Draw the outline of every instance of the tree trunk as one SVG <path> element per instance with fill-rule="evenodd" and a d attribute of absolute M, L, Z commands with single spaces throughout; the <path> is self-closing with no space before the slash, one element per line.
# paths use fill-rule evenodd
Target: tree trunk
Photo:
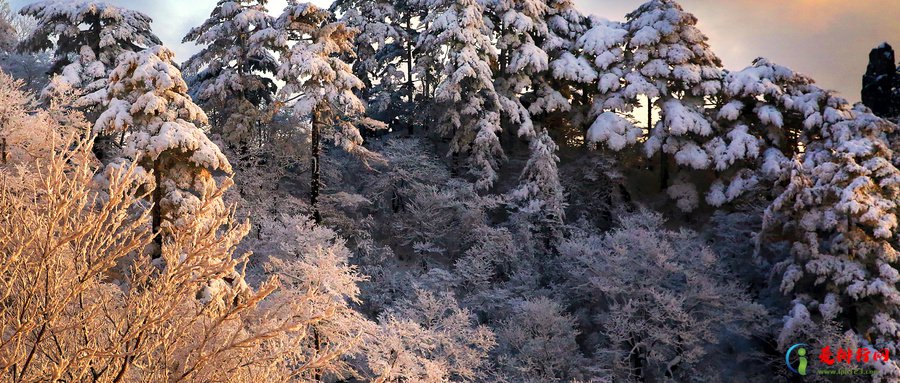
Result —
<path fill-rule="evenodd" d="M 635 381 L 643 383 L 645 379 L 643 372 L 644 362 L 644 358 L 641 349 L 638 347 L 633 349 L 629 356 L 632 372 L 633 376 L 635 377 Z M 632 337 L 631 344 L 636 346 L 639 342 L 638 340 Z"/>
<path fill-rule="evenodd" d="M 660 190 L 665 191 L 668 186 L 670 177 L 669 170 L 668 157 L 665 152 L 661 148 L 659 152 L 660 166 Z"/>
<path fill-rule="evenodd" d="M 320 117 L 317 109 L 313 114 L 311 126 L 311 171 L 310 194 L 310 203 L 313 210 L 313 218 L 316 225 L 320 224 L 322 220 L 318 205 L 318 201 L 321 189 L 320 170 L 320 130 L 319 121 Z"/>
<path fill-rule="evenodd" d="M 321 343 L 320 339 L 319 334 L 315 326 L 312 327 L 314 338 L 314 345 L 316 353 L 317 359 L 321 350 Z M 317 368 L 314 371 L 314 382 L 322 382 L 322 373 L 321 369 Z"/>
<path fill-rule="evenodd" d="M 407 65 L 407 79 L 408 101 L 411 106 L 414 102 L 413 64 L 413 53 L 412 38 L 411 13 L 407 11 L 406 18 L 406 27 L 409 37 L 406 45 Z M 414 133 L 414 125 L 407 119 L 407 125 L 408 133 L 411 137 Z"/>
<path fill-rule="evenodd" d="M 162 197 L 161 182 L 162 182 L 160 161 L 158 159 L 153 161 L 153 170 L 155 182 L 155 188 L 153 192 L 153 205 L 151 213 L 152 219 L 152 230 L 154 237 L 153 242 L 156 247 L 155 252 L 152 256 L 153 259 L 157 259 L 162 257 L 162 240 L 161 225 L 162 221 L 161 212 L 161 201 Z"/>
<path fill-rule="evenodd" d="M 431 98 L 430 91 L 431 93 L 430 86 L 430 82 L 431 78 L 429 69 L 427 66 L 424 71 L 423 88 L 424 94 L 424 98 L 428 99 Z M 426 31 L 430 28 L 430 23 L 425 23 L 424 27 Z M 422 53 L 420 51 L 420 56 Z"/>
<path fill-rule="evenodd" d="M 668 157 L 661 146 L 659 151 L 660 181 L 660 190 L 665 191 L 668 186 L 670 175 L 669 176 Z M 652 135 L 653 123 L 652 100 L 648 95 L 647 100 L 647 104 L 648 128 L 647 135 L 648 139 Z"/>

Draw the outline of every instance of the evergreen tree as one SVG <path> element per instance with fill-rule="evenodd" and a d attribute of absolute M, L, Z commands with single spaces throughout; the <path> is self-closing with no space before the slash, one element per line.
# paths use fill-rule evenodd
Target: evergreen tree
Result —
<path fill-rule="evenodd" d="M 546 5 L 545 23 L 548 29 L 545 37 L 536 39 L 540 48 L 548 55 L 550 70 L 535 78 L 531 93 L 525 96 L 530 113 L 541 121 L 545 127 L 565 133 L 574 129 L 579 139 L 583 136 L 582 126 L 586 120 L 592 94 L 585 91 L 585 84 L 594 81 L 596 74 L 589 70 L 590 64 L 586 61 L 577 59 L 574 54 L 576 41 L 585 33 L 590 25 L 590 21 L 576 9 L 573 0 L 547 0 Z"/>
<path fill-rule="evenodd" d="M 479 189 L 487 189 L 496 181 L 499 161 L 504 158 L 498 135 L 501 131 L 500 114 L 502 110 L 500 98 L 494 86 L 492 67 L 497 61 L 497 54 L 491 40 L 490 30 L 485 22 L 483 5 L 474 0 L 434 0 L 428 3 L 432 11 L 426 20 L 428 28 L 420 37 L 418 45 L 422 57 L 429 61 L 439 56 L 442 81 L 437 85 L 434 96 L 435 110 L 439 111 L 437 123 L 439 132 L 451 137 L 450 151 L 453 156 L 466 155 L 470 173 L 476 178 L 476 184 Z M 430 61 L 419 65 L 431 65 Z"/>
<path fill-rule="evenodd" d="M 207 123 L 207 116 L 187 95 L 188 88 L 179 71 L 172 61 L 175 53 L 162 46 L 156 46 L 140 52 L 128 52 L 122 55 L 118 65 L 110 75 L 107 93 L 109 107 L 102 113 L 95 125 L 95 132 L 119 136 L 124 146 L 119 158 L 109 164 L 108 171 L 135 163 L 147 174 L 146 185 L 152 204 L 152 223 L 157 244 L 161 245 L 166 235 L 207 208 L 221 209 L 222 201 L 210 198 L 219 191 L 214 176 L 216 172 L 231 173 L 231 165 L 215 144 L 210 141 L 200 127 Z"/>
<path fill-rule="evenodd" d="M 116 58 L 124 52 L 140 50 L 161 43 L 158 37 L 151 32 L 151 20 L 148 16 L 138 12 L 97 1 L 87 0 L 60 1 L 44 0 L 22 7 L 20 14 L 33 17 L 38 21 L 32 33 L 20 42 L 19 49 L 28 52 L 37 52 L 54 49 L 54 57 L 50 70 L 50 75 L 61 75 L 44 89 L 44 95 L 75 88 L 84 94 L 77 104 L 86 108 L 98 108 L 106 98 L 104 93 L 109 73 L 117 66 Z"/>
<path fill-rule="evenodd" d="M 674 0 L 651 0 L 626 16 L 628 21 L 624 26 L 628 33 L 625 48 L 624 76 L 618 85 L 612 77 L 605 77 L 599 82 L 603 95 L 600 109 L 610 107 L 620 112 L 628 112 L 641 103 L 647 108 L 647 114 L 649 136 L 643 146 L 648 157 L 659 155 L 661 187 L 669 187 L 669 155 L 673 155 L 676 165 L 697 170 L 709 169 L 711 162 L 710 154 L 703 151 L 703 145 L 715 132 L 705 113 L 704 107 L 711 97 L 717 95 L 721 88 L 722 69 L 720 60 L 711 50 L 707 42 L 708 38 L 696 28 L 697 18 L 686 11 Z M 594 135 L 616 140 L 612 145 L 619 146 L 623 136 L 629 141 L 632 134 L 620 132 L 616 134 Z M 613 52 L 612 57 L 601 56 L 597 62 L 606 66 L 617 55 Z M 602 39 L 617 37 L 616 33 L 597 33 Z M 659 110 L 660 120 L 653 122 L 653 110 Z M 612 119 L 595 108 L 594 115 Z"/>
<path fill-rule="evenodd" d="M 605 143 L 611 150 L 618 151 L 637 143 L 643 132 L 636 124 L 637 118 L 633 113 L 639 105 L 636 96 L 623 88 L 625 75 L 631 70 L 626 65 L 625 49 L 629 33 L 621 23 L 599 20 L 594 23 L 593 27 L 578 39 L 575 46 L 580 55 L 588 62 L 592 63 L 592 68 L 581 81 L 593 87 L 586 91 L 596 94 L 590 114 L 593 122 L 587 132 L 587 140 L 593 143 L 600 142 Z"/>
<path fill-rule="evenodd" d="M 198 104 L 202 106 L 211 117 L 214 132 L 222 133 L 227 142 L 245 151 L 251 140 L 258 136 L 258 130 L 266 107 L 272 103 L 277 87 L 272 79 L 277 67 L 277 60 L 259 41 L 250 39 L 253 33 L 273 26 L 274 20 L 265 7 L 267 0 L 220 0 L 206 21 L 198 27 L 192 29 L 185 37 L 183 43 L 192 42 L 205 47 L 185 63 L 186 70 L 194 73 L 190 81 L 191 92 Z"/>
<path fill-rule="evenodd" d="M 518 187 L 509 193 L 510 202 L 514 208 L 527 216 L 541 231 L 551 231 L 558 228 L 563 223 L 565 216 L 564 210 L 566 205 L 563 187 L 559 179 L 557 163 L 559 159 L 556 155 L 557 146 L 549 135 L 547 131 L 541 131 L 531 142 L 530 146 L 531 155 L 523 171 Z M 548 239 L 558 233 L 545 232 L 544 239 Z"/>
<path fill-rule="evenodd" d="M 536 135 L 531 114 L 524 104 L 522 97 L 526 91 L 534 86 L 534 79 L 549 69 L 549 56 L 536 44 L 546 39 L 549 32 L 545 20 L 548 9 L 544 1 L 530 0 L 504 0 L 491 3 L 490 15 L 494 26 L 499 54 L 499 63 L 496 76 L 495 86 L 503 106 L 503 117 L 510 129 L 517 132 L 519 136 L 532 137 Z"/>
<path fill-rule="evenodd" d="M 791 257 L 777 267 L 783 271 L 781 290 L 794 298 L 794 306 L 779 337 L 779 346 L 784 348 L 810 333 L 817 333 L 834 321 L 852 333 L 859 347 L 889 348 L 892 354 L 897 353 L 900 306 L 897 235 L 900 191 L 900 171 L 892 163 L 893 155 L 886 137 L 898 128 L 860 108 L 855 108 L 849 117 L 837 122 L 823 124 L 817 133 L 820 139 L 808 143 L 801 162 L 793 163 L 785 190 L 764 213 L 765 231 L 776 238 L 782 237 L 791 243 Z M 880 379 L 896 379 L 900 374 L 895 361 L 885 365 L 877 365 Z"/>
<path fill-rule="evenodd" d="M 697 19 L 672 0 L 652 0 L 628 15 L 630 65 L 634 70 L 626 75 L 626 93 L 630 89 L 635 97 L 642 95 L 647 98 L 649 125 L 653 127 L 645 144 L 645 150 L 648 157 L 659 152 L 661 181 L 662 188 L 667 186 L 669 165 L 666 154 L 673 155 L 677 164 L 695 169 L 706 169 L 709 165 L 709 155 L 701 149 L 702 144 L 713 132 L 703 113 L 703 107 L 707 97 L 715 95 L 720 90 L 721 62 L 710 49 L 705 35 L 696 28 Z M 651 111 L 654 107 L 660 110 L 660 121 L 652 124 Z"/>
<path fill-rule="evenodd" d="M 398 127 L 405 127 L 412 133 L 414 123 L 411 118 L 417 89 L 414 79 L 415 42 L 422 27 L 419 21 L 423 14 L 423 10 L 415 0 L 391 1 L 380 0 L 376 1 L 342 0 L 334 3 L 331 9 L 342 15 L 341 19 L 349 26 L 358 30 L 355 41 L 353 69 L 356 76 L 362 80 L 366 87 L 360 91 L 362 97 L 369 105 L 368 115 Z"/>
<path fill-rule="evenodd" d="M 312 169 L 310 191 L 310 202 L 315 222 L 322 222 L 318 204 L 322 186 L 320 168 L 323 135 L 331 135 L 336 146 L 364 160 L 380 160 L 380 157 L 362 146 L 363 140 L 359 127 L 378 129 L 384 128 L 383 124 L 365 117 L 366 106 L 354 93 L 365 85 L 354 75 L 350 66 L 342 60 L 342 55 L 352 55 L 354 31 L 341 22 L 330 22 L 332 15 L 327 10 L 321 9 L 312 4 L 291 2 L 276 21 L 275 27 L 257 32 L 253 38 L 267 43 L 277 48 L 280 58 L 277 77 L 286 83 L 280 91 L 282 99 L 293 102 L 292 110 L 297 117 L 309 118 L 310 126 Z"/>
<path fill-rule="evenodd" d="M 723 81 L 723 89 L 714 121 L 718 134 L 704 145 L 704 149 L 712 156 L 712 166 L 716 171 L 716 177 L 705 198 L 710 205 L 717 207 L 734 200 L 757 188 L 770 189 L 774 182 L 784 175 L 788 160 L 796 155 L 809 143 L 818 139 L 817 130 L 823 123 L 835 123 L 849 112 L 850 107 L 847 103 L 815 85 L 812 79 L 763 58 L 757 58 L 752 65 L 740 71 L 727 73 Z"/>

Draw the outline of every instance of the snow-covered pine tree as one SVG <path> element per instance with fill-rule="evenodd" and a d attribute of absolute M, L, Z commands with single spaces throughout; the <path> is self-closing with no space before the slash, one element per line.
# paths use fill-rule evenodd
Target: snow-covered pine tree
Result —
<path fill-rule="evenodd" d="M 566 205 L 563 186 L 560 181 L 557 164 L 559 159 L 556 155 L 557 146 L 546 130 L 543 130 L 532 139 L 530 146 L 531 155 L 523 171 L 517 188 L 509 193 L 509 202 L 515 209 L 529 217 L 529 222 L 537 226 L 535 230 L 543 232 L 543 239 L 548 241 L 563 222 L 565 217 L 564 209 Z"/>
<path fill-rule="evenodd" d="M 274 27 L 254 33 L 254 40 L 265 42 L 275 48 L 280 56 L 277 78 L 286 83 L 279 92 L 282 102 L 293 102 L 292 109 L 296 116 L 310 119 L 311 147 L 311 170 L 310 203 L 313 209 L 313 218 L 317 223 L 321 221 L 318 202 L 322 186 L 320 168 L 323 135 L 331 135 L 336 146 L 366 161 L 371 160 L 381 160 L 379 156 L 362 146 L 363 140 L 359 127 L 374 129 L 385 128 L 384 124 L 365 117 L 366 106 L 354 93 L 365 85 L 354 75 L 351 67 L 342 60 L 342 56 L 352 55 L 354 31 L 341 22 L 331 22 L 331 13 L 310 3 L 298 3 L 292 1 L 278 18 Z"/>
<path fill-rule="evenodd" d="M 626 97 L 623 87 L 626 74 L 631 70 L 626 64 L 625 50 L 628 39 L 628 32 L 621 23 L 602 20 L 595 20 L 592 24 L 592 28 L 579 37 L 575 44 L 575 50 L 579 55 L 580 62 L 587 62 L 591 70 L 581 69 L 584 75 L 578 77 L 574 71 L 570 76 L 585 84 L 587 92 L 595 95 L 589 116 L 593 121 L 586 134 L 585 139 L 590 143 L 602 142 L 615 152 L 638 142 L 644 132 L 636 125 L 637 119 L 632 112 L 640 105 L 636 97 Z"/>
<path fill-rule="evenodd" d="M 355 60 L 353 64 L 354 73 L 364 82 L 365 88 L 360 91 L 361 97 L 367 101 L 369 109 L 368 114 L 374 118 L 384 121 L 396 127 L 405 126 L 409 131 L 413 131 L 413 123 L 411 117 L 416 89 L 414 78 L 414 46 L 421 27 L 419 20 L 423 10 L 415 0 L 385 1 L 340 0 L 333 3 L 331 8 L 334 12 L 342 15 L 341 20 L 349 26 L 359 31 L 355 38 Z"/>
<path fill-rule="evenodd" d="M 586 69 L 590 67 L 588 61 L 580 60 L 573 54 L 575 43 L 588 28 L 589 20 L 576 9 L 573 0 L 546 0 L 544 21 L 547 31 L 545 38 L 537 40 L 539 46 L 548 56 L 550 70 L 533 79 L 534 83 L 529 93 L 523 98 L 528 100 L 527 104 L 529 112 L 546 127 L 556 131 L 575 128 L 578 138 L 583 137 L 583 126 L 589 106 L 591 94 L 583 90 L 584 84 L 594 81 L 596 74 L 592 71 Z"/>
<path fill-rule="evenodd" d="M 19 44 L 19 49 L 30 53 L 54 49 L 54 57 L 50 73 L 59 77 L 44 88 L 44 96 L 56 92 L 64 92 L 71 87 L 78 90 L 83 94 L 77 105 L 86 108 L 100 108 L 106 97 L 104 93 L 109 75 L 115 66 L 117 57 L 125 51 L 137 51 L 162 43 L 151 31 L 151 18 L 142 13 L 92 0 L 76 0 L 68 1 L 44 0 L 27 5 L 19 11 L 21 15 L 34 17 L 37 21 L 36 29 Z"/>
<path fill-rule="evenodd" d="M 430 0 L 427 5 L 431 12 L 426 19 L 429 28 L 419 37 L 418 48 L 420 56 L 430 60 L 439 57 L 442 81 L 436 86 L 434 98 L 435 110 L 440 112 L 437 117 L 438 132 L 451 137 L 450 152 L 453 156 L 466 155 L 470 174 L 476 178 L 475 184 L 480 189 L 488 189 L 496 181 L 499 162 L 504 156 L 498 137 L 502 129 L 500 121 L 502 108 L 500 98 L 494 86 L 492 67 L 497 61 L 497 53 L 491 40 L 491 32 L 485 21 L 484 7 L 477 0 Z M 432 65 L 430 61 L 419 65 Z"/>
<path fill-rule="evenodd" d="M 194 219 L 204 209 L 217 209 L 223 207 L 222 200 L 213 197 L 219 190 L 213 173 L 231 173 L 231 167 L 227 159 L 198 125 L 207 125 L 207 115 L 187 96 L 188 88 L 179 70 L 173 63 L 174 52 L 162 46 L 155 46 L 142 51 L 124 53 L 110 76 L 107 90 L 108 108 L 101 114 L 94 127 L 95 132 L 117 136 L 124 145 L 120 157 L 107 166 L 107 171 L 127 166 L 134 161 L 147 174 L 146 187 L 153 204 L 151 216 L 157 244 L 161 244 L 166 234 L 189 219 Z"/>
<path fill-rule="evenodd" d="M 503 108 L 503 116 L 506 129 L 530 140 L 530 158 L 522 173 L 518 187 L 510 193 L 511 203 L 532 220 L 541 232 L 562 223 L 564 204 L 563 189 L 559 181 L 556 152 L 557 146 L 547 131 L 547 127 L 535 126 L 530 110 L 526 106 L 531 91 L 545 76 L 549 76 L 549 55 L 538 45 L 551 37 L 546 22 L 549 10 L 548 4 L 541 0 L 505 0 L 492 3 L 490 13 L 498 39 L 499 59 L 495 83 Z M 538 107 L 535 111 L 542 113 L 552 111 Z"/>
<path fill-rule="evenodd" d="M 616 100 L 612 106 L 624 107 L 626 111 L 639 103 L 647 106 L 649 135 L 643 146 L 647 156 L 659 155 L 661 187 L 669 187 L 669 155 L 673 155 L 676 165 L 697 170 L 709 169 L 712 162 L 710 154 L 703 151 L 703 144 L 716 133 L 703 108 L 711 96 L 717 95 L 721 88 L 722 69 L 720 60 L 711 50 L 707 42 L 708 38 L 696 27 L 697 21 L 695 16 L 687 12 L 675 0 L 650 0 L 628 15 L 625 27 L 628 31 L 625 54 L 625 71 L 622 85 L 617 89 L 609 88 L 605 98 Z M 594 137 L 606 137 L 618 140 L 621 134 L 599 134 Z M 659 110 L 660 121 L 653 122 L 653 110 Z M 611 118 L 595 110 L 593 114 L 606 119 Z M 614 83 L 611 78 L 603 81 L 608 84 Z M 619 146 L 618 142 L 611 145 Z"/>
<path fill-rule="evenodd" d="M 190 42 L 206 47 L 185 62 L 185 71 L 191 72 L 190 81 L 191 93 L 198 104 L 205 109 L 211 120 L 213 132 L 222 134 L 226 142 L 234 146 L 240 151 L 246 151 L 249 144 L 258 134 L 258 126 L 264 117 L 264 110 L 273 101 L 277 88 L 272 78 L 277 68 L 277 59 L 258 41 L 250 38 L 253 33 L 273 26 L 274 20 L 265 7 L 267 0 L 219 0 L 209 18 L 186 35 L 183 42 Z"/>
<path fill-rule="evenodd" d="M 857 106 L 849 117 L 835 123 L 826 123 L 815 133 L 819 139 L 808 143 L 801 162 L 796 162 L 790 167 L 789 181 L 784 191 L 765 212 L 764 223 L 767 234 L 790 241 L 792 257 L 778 266 L 783 272 L 781 290 L 794 298 L 794 306 L 779 337 L 779 345 L 783 348 L 833 321 L 854 334 L 859 345 L 890 349 L 893 355 L 900 351 L 900 292 L 897 287 L 900 276 L 898 269 L 898 217 L 900 213 L 900 171 L 892 164 L 893 154 L 886 136 L 896 131 L 897 126 L 873 115 L 867 110 Z M 875 363 L 880 378 L 890 382 L 900 377 L 900 367 L 893 361 L 887 364 Z"/>
<path fill-rule="evenodd" d="M 534 86 L 534 80 L 549 69 L 549 57 L 537 43 L 548 38 L 548 28 L 546 24 L 547 4 L 541 0 L 502 0 L 490 3 L 488 15 L 491 17 L 497 39 L 499 55 L 495 86 L 503 106 L 502 113 L 506 126 L 521 136 L 530 138 L 536 136 L 531 114 L 524 104 L 522 98 L 525 92 Z"/>
<path fill-rule="evenodd" d="M 719 133 L 703 145 L 706 152 L 710 154 L 717 177 L 706 194 L 706 202 L 717 207 L 736 199 L 765 182 L 762 188 L 769 189 L 777 179 L 783 176 L 783 169 L 788 159 L 797 155 L 806 144 L 817 139 L 816 129 L 823 123 L 835 123 L 846 116 L 850 107 L 845 101 L 816 86 L 812 79 L 763 58 L 758 58 L 748 68 L 726 74 L 716 113 L 715 126 Z"/>

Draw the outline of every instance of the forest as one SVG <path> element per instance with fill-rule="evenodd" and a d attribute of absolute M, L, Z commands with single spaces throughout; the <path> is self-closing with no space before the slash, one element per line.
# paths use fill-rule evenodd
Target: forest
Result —
<path fill-rule="evenodd" d="M 198 48 L 191 57 L 178 57 L 155 33 L 151 17 L 108 0 L 41 0 L 17 9 L 0 0 L 0 382 L 304 382 L 341 383 L 888 382 L 900 382 L 900 268 L 898 232 L 900 209 L 900 128 L 900 77 L 890 45 L 876 47 L 864 76 L 863 103 L 853 104 L 813 79 L 761 56 L 743 68 L 725 68 L 692 13 L 674 0 L 650 0 L 626 15 L 584 15 L 571 0 L 336 0 L 329 8 L 292 0 L 277 10 L 266 0 L 216 0 L 182 39 Z"/>

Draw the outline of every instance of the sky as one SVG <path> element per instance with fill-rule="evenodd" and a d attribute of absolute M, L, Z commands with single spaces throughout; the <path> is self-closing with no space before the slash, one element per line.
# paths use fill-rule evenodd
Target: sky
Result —
<path fill-rule="evenodd" d="M 900 14 L 900 0 L 680 0 L 683 7 L 698 17 L 700 29 L 709 36 L 712 48 L 721 57 L 726 68 L 736 70 L 746 67 L 757 57 L 765 57 L 814 78 L 820 86 L 836 91 L 852 102 L 858 101 L 862 75 L 865 71 L 870 49 L 885 41 L 900 46 L 900 24 L 896 20 L 896 15 Z M 173 48 L 180 60 L 186 60 L 197 48 L 193 46 L 181 44 L 181 39 L 191 27 L 199 25 L 208 15 L 217 0 L 106 0 L 111 3 L 139 10 L 154 18 L 154 30 L 167 45 Z M 645 0 L 575 0 L 578 7 L 586 14 L 593 14 L 612 20 L 623 20 L 625 14 L 637 8 Z M 269 8 L 276 11 L 282 8 L 286 0 L 271 0 Z M 15 10 L 31 1 L 30 0 L 10 0 Z M 328 5 L 329 0 L 313 0 L 320 5 Z"/>

